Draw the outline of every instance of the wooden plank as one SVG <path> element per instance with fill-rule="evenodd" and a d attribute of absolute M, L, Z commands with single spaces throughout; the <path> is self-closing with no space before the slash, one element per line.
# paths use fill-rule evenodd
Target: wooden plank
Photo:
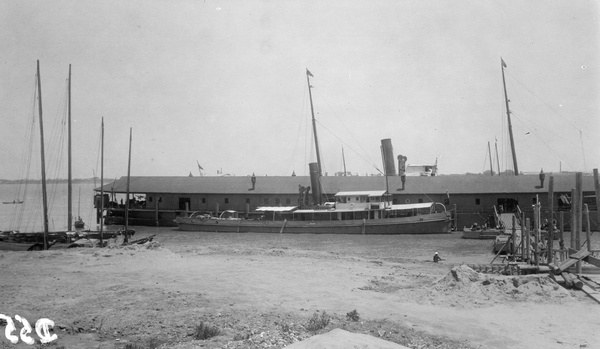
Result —
<path fill-rule="evenodd" d="M 583 285 L 582 290 L 584 292 L 591 298 L 600 304 L 600 292 L 597 291 L 590 287 L 586 285 Z"/>
<path fill-rule="evenodd" d="M 582 260 L 590 264 L 594 265 L 598 267 L 600 267 L 600 259 L 597 258 L 590 255 L 586 256 L 587 257 L 582 258 Z"/>
<path fill-rule="evenodd" d="M 572 253 L 570 249 L 569 257 L 572 258 L 577 259 L 581 259 L 590 255 L 591 252 L 586 250 L 582 250 L 575 252 L 577 253 Z"/>
<path fill-rule="evenodd" d="M 583 258 L 587 257 L 591 253 L 588 251 L 582 250 L 575 253 L 571 254 L 569 259 L 561 263 L 558 267 L 557 271 L 561 272 L 576 264 L 578 262 Z"/>

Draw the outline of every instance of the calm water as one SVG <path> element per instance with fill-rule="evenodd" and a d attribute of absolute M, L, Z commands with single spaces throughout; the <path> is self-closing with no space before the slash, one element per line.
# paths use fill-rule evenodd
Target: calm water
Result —
<path fill-rule="evenodd" d="M 0 201 L 4 202 L 16 200 L 24 200 L 22 205 L 0 204 L 0 230 L 17 230 L 25 232 L 34 231 L 39 231 L 43 229 L 43 218 L 41 185 L 31 183 L 26 186 L 14 184 L 0 184 Z M 49 183 L 47 187 L 49 212 L 49 226 L 51 230 L 67 230 L 67 183 Z M 95 213 L 93 207 L 93 189 L 98 186 L 93 183 L 74 184 L 72 189 L 73 193 L 72 209 L 75 220 L 79 212 L 83 220 L 88 224 L 95 222 Z M 16 195 L 17 191 L 21 193 L 18 198 Z M 81 192 L 81 200 L 79 200 L 79 192 Z"/>

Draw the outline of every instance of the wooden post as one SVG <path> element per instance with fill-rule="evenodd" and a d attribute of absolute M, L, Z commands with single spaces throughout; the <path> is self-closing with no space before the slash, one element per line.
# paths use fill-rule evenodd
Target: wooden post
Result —
<path fill-rule="evenodd" d="M 553 256 L 554 236 L 554 220 L 553 216 L 554 212 L 553 210 L 554 202 L 554 194 L 553 190 L 554 182 L 554 176 L 550 176 L 549 180 L 548 197 L 548 206 L 549 210 L 548 215 L 548 238 L 547 242 L 548 250 L 548 258 L 547 262 L 552 263 Z"/>
<path fill-rule="evenodd" d="M 530 244 L 531 240 L 529 230 L 530 223 L 530 219 L 528 217 L 526 220 L 525 232 L 527 233 L 525 235 L 526 239 L 525 243 L 526 251 L 526 257 L 529 262 L 530 260 Z"/>
<path fill-rule="evenodd" d="M 219 217 L 219 203 L 216 203 L 215 208 L 215 217 Z"/>
<path fill-rule="evenodd" d="M 582 218 L 582 187 L 582 172 L 576 172 L 576 183 L 577 201 L 576 205 L 577 209 L 577 224 L 575 240 L 576 246 L 575 250 L 579 251 L 581 247 Z M 582 265 L 581 261 L 578 261 L 576 270 L 579 275 L 582 271 Z"/>
<path fill-rule="evenodd" d="M 598 217 L 598 221 L 600 224 L 600 184 L 598 172 L 598 168 L 594 169 L 593 170 L 594 182 L 596 201 L 596 209 Z"/>
<path fill-rule="evenodd" d="M 454 206 L 454 226 L 457 231 L 458 229 L 458 221 L 457 210 L 457 206 L 456 204 L 452 205 Z"/>
<path fill-rule="evenodd" d="M 590 251 L 592 250 L 591 243 L 591 232 L 590 221 L 588 205 L 584 203 L 583 208 L 584 206 L 584 218 L 586 222 L 586 234 L 587 250 Z"/>
<path fill-rule="evenodd" d="M 560 237 L 559 246 L 562 251 L 565 248 L 564 243 L 564 211 L 561 211 L 559 214 L 559 221 Z"/>
<path fill-rule="evenodd" d="M 524 226 L 526 221 L 525 218 L 525 214 L 521 212 L 521 247 L 522 261 L 525 261 L 527 256 L 526 253 L 526 230 Z"/>
<path fill-rule="evenodd" d="M 570 248 L 576 249 L 575 240 L 575 232 L 577 224 L 576 219 L 577 219 L 576 210 L 577 194 L 575 189 L 571 189 L 571 208 L 570 241 Z"/>
<path fill-rule="evenodd" d="M 158 226 L 159 226 L 159 204 L 161 199 L 156 197 L 155 198 L 155 225 Z"/>
<path fill-rule="evenodd" d="M 512 217 L 512 242 L 513 240 L 511 251 L 511 255 L 515 256 L 515 250 L 516 242 L 515 238 L 516 234 L 516 218 L 514 214 Z"/>
<path fill-rule="evenodd" d="M 534 244 L 535 242 L 534 251 L 534 262 L 536 266 L 539 266 L 539 256 L 540 252 L 539 245 L 539 234 L 540 224 L 539 219 L 540 215 L 540 207 L 538 202 L 534 207 Z"/>

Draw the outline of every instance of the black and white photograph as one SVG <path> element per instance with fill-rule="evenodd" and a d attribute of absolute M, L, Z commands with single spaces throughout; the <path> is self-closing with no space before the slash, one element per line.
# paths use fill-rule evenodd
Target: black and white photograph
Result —
<path fill-rule="evenodd" d="M 0 0 L 0 343 L 0 349 L 44 348 L 151 349 L 282 349 L 413 349 L 600 348 L 600 2 L 588 0 L 455 0 L 334 0 L 187 0 L 75 1 Z"/>

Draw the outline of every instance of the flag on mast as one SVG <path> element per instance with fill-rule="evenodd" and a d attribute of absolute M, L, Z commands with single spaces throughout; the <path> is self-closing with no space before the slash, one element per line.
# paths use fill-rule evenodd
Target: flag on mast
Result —
<path fill-rule="evenodd" d="M 306 72 L 308 76 L 314 77 L 312 73 L 307 69 L 306 68 Z"/>
<path fill-rule="evenodd" d="M 199 169 L 200 174 L 202 174 L 202 171 L 203 169 L 199 163 L 197 159 L 197 165 Z"/>
<path fill-rule="evenodd" d="M 501 62 L 502 66 L 506 68 L 507 66 L 505 62 L 504 62 L 502 58 L 501 57 Z"/>

